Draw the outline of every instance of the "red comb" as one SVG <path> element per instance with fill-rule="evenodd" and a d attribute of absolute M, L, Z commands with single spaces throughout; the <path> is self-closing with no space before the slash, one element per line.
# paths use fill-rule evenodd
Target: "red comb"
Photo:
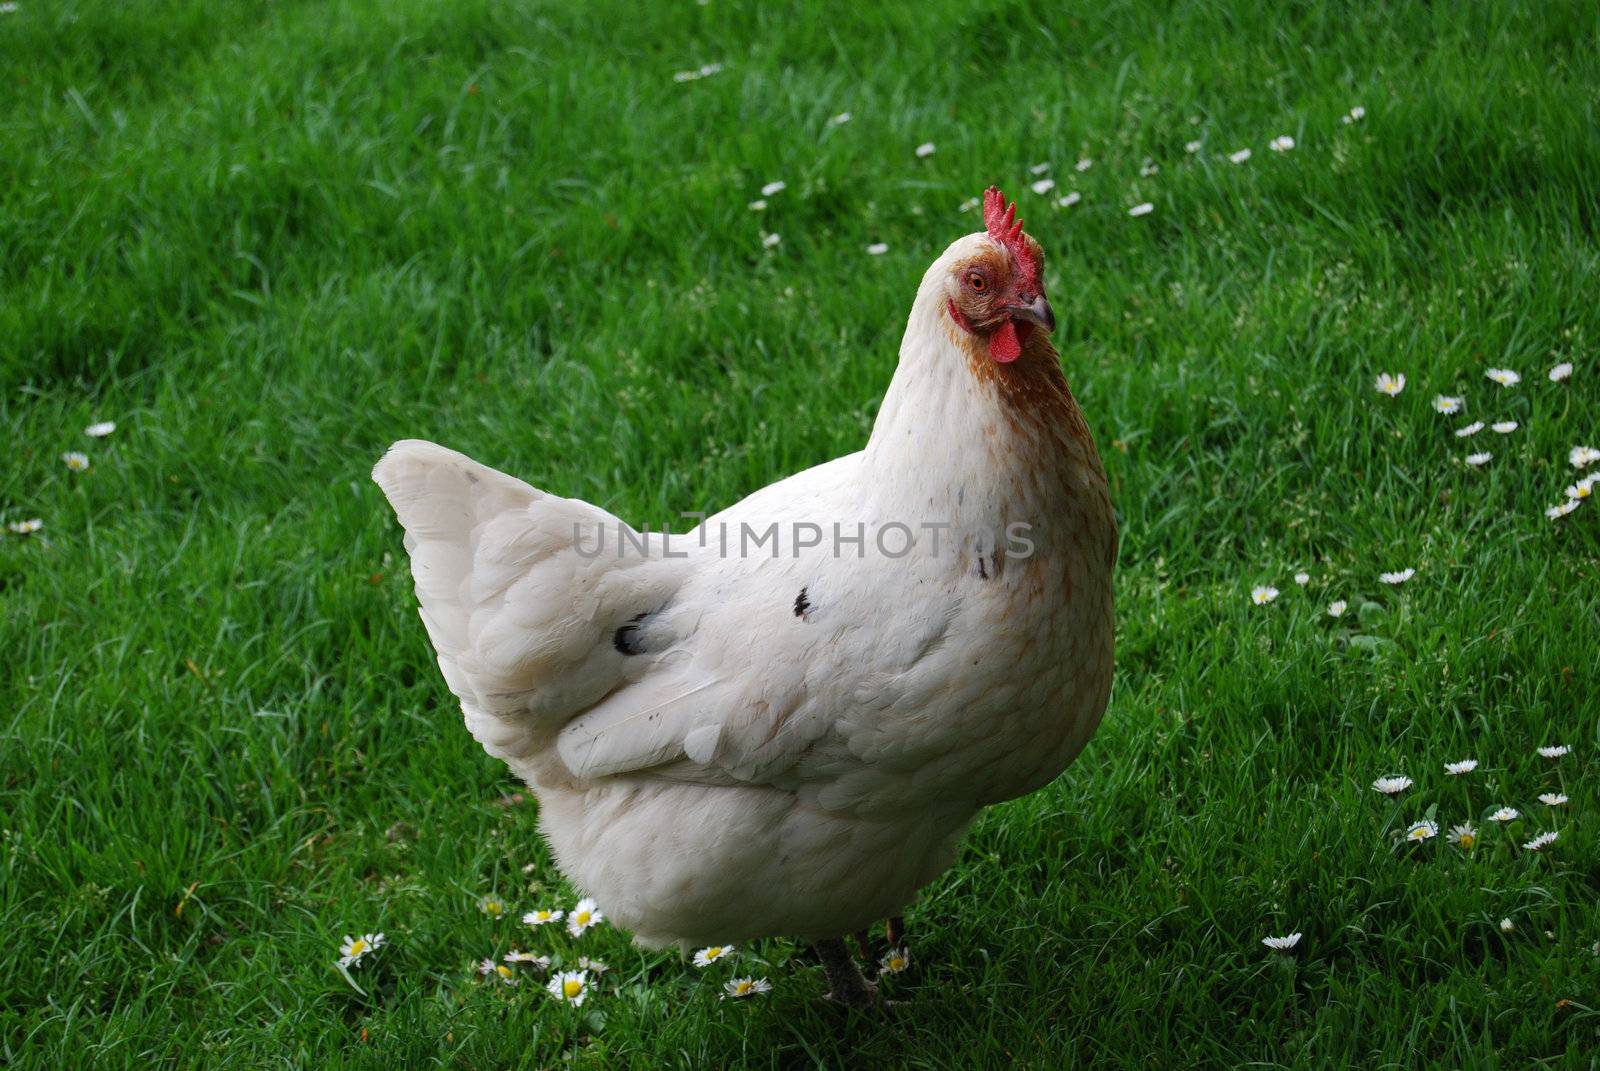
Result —
<path fill-rule="evenodd" d="M 1013 256 L 1025 278 L 1037 288 L 1039 284 L 1039 263 L 1032 250 L 1023 239 L 1023 222 L 1016 218 L 1016 207 L 1014 202 L 1008 202 L 997 186 L 991 186 L 986 190 L 984 200 L 984 218 L 987 231 L 990 237 L 1007 248 Z"/>

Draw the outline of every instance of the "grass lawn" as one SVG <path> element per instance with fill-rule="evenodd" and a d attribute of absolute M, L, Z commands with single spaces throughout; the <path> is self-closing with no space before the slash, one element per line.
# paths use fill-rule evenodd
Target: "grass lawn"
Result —
<path fill-rule="evenodd" d="M 9 1067 L 785 1067 L 1590 1066 L 1600 1048 L 1600 505 L 1546 519 L 1576 477 L 1568 450 L 1600 438 L 1600 9 L 1586 0 L 1338 6 L 1236 2 L 838 5 L 371 1 L 18 2 L 0 18 L 0 521 L 43 520 L 36 533 L 0 533 L 0 1062 Z M 1118 681 L 1104 726 L 1080 762 L 1045 790 L 985 813 L 958 862 L 911 910 L 914 967 L 885 984 L 904 1005 L 887 1018 L 850 1018 L 821 1003 L 822 971 L 789 941 L 769 941 L 704 972 L 602 925 L 577 940 L 516 921 L 525 909 L 573 904 L 508 776 L 464 731 L 416 615 L 397 525 L 367 472 L 394 438 L 425 437 L 641 524 L 738 497 L 865 442 L 923 268 L 979 218 L 960 206 L 1002 183 L 1045 248 L 1063 364 L 1101 445 L 1121 521 Z M 580 1011 L 559 1007 L 532 969 L 516 989 L 480 981 L 475 962 L 516 947 L 611 964 Z M 335 966 L 341 936 L 374 930 L 389 944 L 346 975 Z M 733 973 L 770 977 L 769 996 L 718 1001 Z M 1398 847 L 1393 835 L 1430 816 L 1441 835 Z M 1392 801 L 1369 786 L 1391 772 L 1416 782 Z M 1445 833 L 1470 819 L 1479 842 L 1464 852 Z M 1397 397 L 1373 390 L 1379 372 L 1405 373 Z M 1282 955 L 1262 937 L 1303 933 Z"/>

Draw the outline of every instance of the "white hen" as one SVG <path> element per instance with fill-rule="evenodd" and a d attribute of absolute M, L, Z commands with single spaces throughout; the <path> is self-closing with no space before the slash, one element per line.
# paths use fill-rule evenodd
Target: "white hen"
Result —
<path fill-rule="evenodd" d="M 1055 324 L 1042 290 L 1040 251 L 995 189 L 986 196 L 987 231 L 960 238 L 924 274 L 901 345 L 899 364 L 866 448 L 766 487 L 683 536 L 639 535 L 597 506 L 549 495 L 437 444 L 397 442 L 373 472 L 405 529 L 422 617 L 470 732 L 537 792 L 542 828 L 563 871 L 645 946 L 708 944 L 785 934 L 817 941 L 839 999 L 863 1000 L 867 991 L 838 939 L 895 913 L 953 861 L 960 836 L 982 806 L 1025 794 L 1053 779 L 1083 748 L 1105 711 L 1112 675 L 1115 524 L 1100 460 L 1046 334 Z"/>

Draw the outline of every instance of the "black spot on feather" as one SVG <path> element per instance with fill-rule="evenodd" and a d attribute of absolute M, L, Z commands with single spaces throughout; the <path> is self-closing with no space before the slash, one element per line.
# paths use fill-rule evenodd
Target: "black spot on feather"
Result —
<path fill-rule="evenodd" d="M 648 611 L 636 615 L 626 624 L 618 628 L 614 634 L 612 643 L 615 649 L 624 655 L 637 655 L 645 652 L 644 638 L 639 623 L 651 615 Z"/>
<path fill-rule="evenodd" d="M 808 589 L 803 587 L 800 591 L 794 603 L 793 612 L 796 617 L 804 618 L 811 606 L 808 599 L 807 592 Z"/>

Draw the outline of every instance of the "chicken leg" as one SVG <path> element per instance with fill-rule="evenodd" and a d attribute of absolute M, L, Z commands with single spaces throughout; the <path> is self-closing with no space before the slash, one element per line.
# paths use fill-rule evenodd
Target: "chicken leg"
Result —
<path fill-rule="evenodd" d="M 871 1008 L 877 1004 L 877 988 L 865 979 L 842 939 L 835 938 L 816 942 L 815 949 L 825 970 L 830 986 L 827 999 L 851 1008 L 860 1009 Z"/>

